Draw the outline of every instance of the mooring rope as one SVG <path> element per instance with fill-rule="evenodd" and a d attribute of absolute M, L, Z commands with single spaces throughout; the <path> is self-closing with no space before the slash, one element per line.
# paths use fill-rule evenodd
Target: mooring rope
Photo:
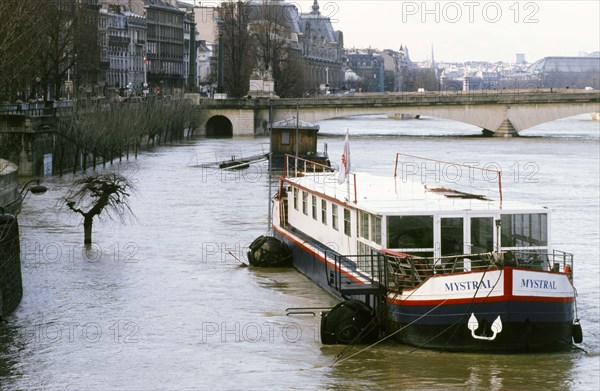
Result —
<path fill-rule="evenodd" d="M 432 312 L 445 303 L 445 302 L 450 299 L 446 299 L 440 303 L 426 313 L 416 319 L 403 327 L 388 335 L 384 337 L 370 345 L 351 355 L 345 358 L 341 359 L 340 353 L 331 365 L 332 366 L 349 359 L 371 348 L 388 339 L 398 333 L 402 331 L 416 322 L 427 316 Z"/>

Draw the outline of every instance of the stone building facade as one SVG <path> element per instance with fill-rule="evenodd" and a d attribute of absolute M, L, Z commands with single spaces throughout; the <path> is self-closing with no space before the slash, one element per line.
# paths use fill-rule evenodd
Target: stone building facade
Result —
<path fill-rule="evenodd" d="M 307 69 L 307 77 L 310 83 L 314 85 L 321 85 L 326 84 L 333 89 L 340 89 L 344 82 L 344 51 L 343 32 L 334 30 L 330 17 L 321 14 L 319 5 L 317 0 L 315 0 L 309 13 L 303 13 L 299 15 L 300 19 L 299 24 L 300 29 L 299 42 L 302 49 L 302 53 Z"/>

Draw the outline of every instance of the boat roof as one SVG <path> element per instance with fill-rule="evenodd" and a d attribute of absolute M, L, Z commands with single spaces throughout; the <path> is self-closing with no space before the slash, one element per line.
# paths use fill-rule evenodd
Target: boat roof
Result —
<path fill-rule="evenodd" d="M 474 188 L 472 192 L 455 190 L 436 183 L 432 185 L 399 177 L 376 175 L 362 172 L 352 173 L 343 184 L 338 184 L 338 171 L 322 173 L 306 173 L 302 176 L 285 178 L 290 183 L 294 183 L 311 191 L 336 200 L 340 203 L 372 213 L 386 215 L 413 215 L 425 212 L 430 213 L 451 212 L 460 213 L 466 211 L 512 212 L 523 211 L 547 213 L 548 209 L 544 207 L 521 202 L 510 202 L 493 199 L 487 195 L 490 189 Z M 498 183 L 488 183 L 490 188 L 498 187 Z"/>
<path fill-rule="evenodd" d="M 306 121 L 298 120 L 294 117 L 292 117 L 273 123 L 271 127 L 273 129 L 307 129 L 319 131 L 320 127 L 318 124 L 311 123 Z"/>

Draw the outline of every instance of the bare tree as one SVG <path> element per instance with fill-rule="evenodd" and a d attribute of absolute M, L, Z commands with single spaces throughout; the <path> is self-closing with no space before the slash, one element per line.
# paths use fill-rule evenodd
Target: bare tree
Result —
<path fill-rule="evenodd" d="M 43 50 L 39 58 L 39 66 L 42 71 L 42 85 L 47 86 L 52 90 L 51 94 L 56 98 L 60 97 L 61 90 L 64 82 L 72 71 L 73 76 L 78 78 L 82 83 L 95 81 L 93 76 L 89 76 L 99 67 L 99 51 L 97 35 L 97 10 L 90 0 L 45 0 L 41 7 L 45 17 L 39 28 L 44 36 Z"/>
<path fill-rule="evenodd" d="M 255 58 L 252 54 L 253 51 L 252 42 L 248 28 L 248 24 L 250 20 L 250 9 L 248 5 L 241 1 L 230 1 L 221 4 L 219 8 L 219 14 L 222 21 L 221 28 L 223 43 L 224 68 L 225 66 L 224 78 L 225 86 L 229 95 L 233 97 L 242 97 L 248 92 L 250 76 L 255 66 Z"/>
<path fill-rule="evenodd" d="M 41 10 L 46 0 L 1 0 L 0 6 L 0 99 L 5 100 L 11 100 L 16 97 L 26 98 L 16 94 L 24 91 L 28 85 L 32 85 L 35 79 L 35 70 L 36 60 L 44 46 L 41 39 L 39 26 L 45 16 Z"/>
<path fill-rule="evenodd" d="M 94 217 L 99 216 L 103 213 L 107 218 L 118 219 L 124 222 L 127 217 L 132 217 L 133 213 L 130 208 L 129 203 L 129 199 L 134 189 L 133 184 L 125 177 L 115 173 L 91 175 L 77 180 L 72 185 L 64 198 L 65 203 L 69 209 L 82 215 L 84 219 L 84 244 L 88 245 L 92 243 L 92 227 Z"/>
<path fill-rule="evenodd" d="M 300 48 L 292 43 L 292 33 L 290 29 L 290 19 L 294 14 L 291 9 L 292 5 L 273 0 L 266 0 L 262 2 L 231 3 L 223 3 L 221 11 L 224 32 L 226 60 L 226 78 L 229 93 L 236 98 L 245 95 L 248 89 L 250 71 L 257 68 L 262 72 L 269 71 L 275 82 L 275 93 L 280 96 L 285 97 L 301 96 L 303 89 L 304 72 L 305 68 Z"/>

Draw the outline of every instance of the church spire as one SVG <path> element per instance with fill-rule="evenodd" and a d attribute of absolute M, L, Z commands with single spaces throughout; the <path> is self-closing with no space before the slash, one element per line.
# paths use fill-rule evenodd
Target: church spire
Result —
<path fill-rule="evenodd" d="M 314 0 L 314 2 L 311 8 L 312 8 L 312 12 L 310 13 L 316 14 L 320 14 L 319 10 L 320 8 L 318 2 L 318 0 Z"/>

